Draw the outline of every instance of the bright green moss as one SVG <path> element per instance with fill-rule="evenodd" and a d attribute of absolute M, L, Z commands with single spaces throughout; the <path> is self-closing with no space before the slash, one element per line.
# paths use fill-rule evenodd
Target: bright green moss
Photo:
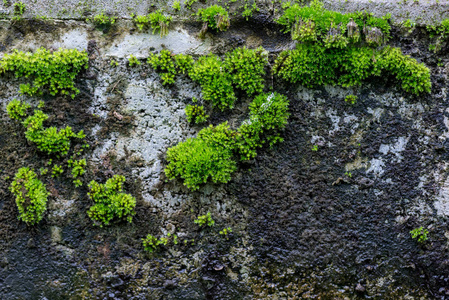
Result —
<path fill-rule="evenodd" d="M 148 15 L 148 19 L 151 27 L 153 30 L 153 35 L 158 29 L 160 32 L 160 36 L 162 37 L 168 34 L 168 31 L 169 25 L 173 17 L 164 15 L 161 10 L 158 10 Z"/>
<path fill-rule="evenodd" d="M 256 150 L 266 144 L 272 145 L 277 142 L 282 140 L 279 133 L 285 126 L 289 115 L 287 111 L 288 102 L 286 97 L 279 94 L 261 94 L 254 99 L 250 106 L 250 118 L 242 124 L 237 131 L 231 130 L 226 122 L 214 127 L 212 125 L 200 131 L 197 136 L 168 149 L 167 156 L 168 165 L 164 171 L 169 179 L 181 178 L 189 189 L 196 190 L 203 184 L 209 181 L 216 183 L 227 183 L 231 178 L 232 173 L 236 170 L 238 157 L 242 160 L 254 158 L 257 154 Z"/>
<path fill-rule="evenodd" d="M 418 63 L 415 59 L 410 58 L 409 56 L 403 55 L 400 49 L 387 47 L 382 52 L 382 58 L 379 63 L 382 69 L 396 78 L 400 82 L 403 89 L 407 92 L 415 94 L 430 93 L 431 89 L 430 70 L 423 64 Z"/>
<path fill-rule="evenodd" d="M 147 62 L 157 71 L 162 73 L 161 78 L 164 85 L 173 84 L 175 81 L 175 77 L 177 73 L 176 68 L 176 62 L 173 57 L 174 55 L 168 50 L 162 50 L 159 54 L 155 54 L 151 53 L 150 57 L 149 57 Z"/>
<path fill-rule="evenodd" d="M 166 237 L 162 237 L 158 239 L 150 234 L 147 235 L 146 238 L 142 239 L 142 243 L 144 248 L 147 252 L 151 253 L 157 250 L 162 246 L 166 246 L 169 242 L 174 244 L 174 245 L 178 244 L 178 238 L 176 234 L 174 234 L 168 233 Z"/>
<path fill-rule="evenodd" d="M 186 0 L 184 3 L 186 8 L 190 10 L 192 9 L 192 5 L 197 2 L 199 1 L 197 0 Z"/>
<path fill-rule="evenodd" d="M 412 238 L 415 239 L 420 243 L 425 243 L 428 239 L 428 237 L 429 231 L 421 226 L 421 227 L 416 228 L 411 231 L 410 232 Z"/>
<path fill-rule="evenodd" d="M 15 3 L 14 4 L 14 15 L 12 19 L 16 21 L 21 20 L 22 16 L 25 12 L 26 11 L 26 7 L 24 3 L 20 1 Z"/>
<path fill-rule="evenodd" d="M 81 52 L 75 49 L 60 49 L 53 53 L 43 48 L 39 48 L 35 53 L 16 51 L 10 54 L 5 54 L 0 63 L 0 69 L 4 72 L 13 72 L 17 78 L 22 77 L 31 78 L 34 82 L 31 84 L 20 85 L 20 92 L 29 95 L 42 95 L 43 91 L 47 91 L 53 96 L 57 94 L 65 95 L 69 95 L 73 98 L 80 92 L 74 85 L 74 81 L 76 76 L 83 68 L 87 69 L 88 65 L 88 57 L 85 51 Z"/>
<path fill-rule="evenodd" d="M 89 208 L 87 214 L 95 223 L 101 227 L 104 225 L 108 225 L 115 219 L 125 219 L 129 222 L 131 222 L 132 218 L 135 213 L 136 199 L 129 194 L 123 193 L 123 189 L 122 186 L 125 181 L 125 177 L 120 175 L 114 175 L 113 177 L 107 180 L 105 184 L 100 184 L 95 181 L 91 181 L 88 186 L 90 191 L 88 193 L 89 198 L 93 200 L 95 204 Z"/>
<path fill-rule="evenodd" d="M 26 112 L 30 107 L 30 105 L 26 103 L 22 103 L 22 102 L 16 99 L 13 99 L 13 100 L 9 102 L 7 106 L 7 110 L 8 116 L 12 119 L 21 120 L 25 115 L 26 117 Z"/>
<path fill-rule="evenodd" d="M 69 151 L 72 138 L 76 138 L 83 139 L 85 136 L 82 130 L 76 134 L 73 132 L 70 126 L 59 130 L 55 127 L 43 128 L 43 122 L 48 119 L 48 115 L 44 114 L 41 110 L 35 110 L 34 115 L 30 116 L 23 121 L 23 124 L 26 129 L 25 135 L 28 140 L 36 144 L 36 145 L 39 150 L 48 154 L 66 155 Z"/>
<path fill-rule="evenodd" d="M 160 36 L 162 37 L 168 34 L 168 30 L 170 22 L 171 22 L 172 18 L 171 16 L 167 16 L 160 10 L 156 10 L 158 11 L 153 12 L 148 15 L 132 15 L 134 22 L 139 30 L 143 30 L 148 27 L 151 27 L 153 30 L 153 35 L 158 29 L 160 32 Z"/>
<path fill-rule="evenodd" d="M 51 177 L 54 178 L 56 178 L 60 176 L 63 172 L 63 168 L 59 165 L 55 164 L 52 169 L 52 173 Z"/>
<path fill-rule="evenodd" d="M 232 108 L 236 99 L 234 91 L 234 87 L 244 91 L 249 95 L 257 94 L 263 91 L 264 85 L 265 66 L 268 64 L 267 52 L 261 47 L 254 50 L 243 48 L 238 48 L 226 55 L 224 61 L 217 56 L 212 54 L 201 57 L 195 63 L 191 56 L 180 54 L 175 55 L 167 50 L 163 50 L 158 54 L 151 54 L 147 62 L 157 71 L 161 73 L 161 78 L 164 85 L 175 83 L 175 76 L 180 73 L 189 75 L 191 79 L 199 83 L 202 88 L 202 96 L 205 101 L 210 101 L 213 106 L 223 110 Z"/>
<path fill-rule="evenodd" d="M 210 180 L 215 183 L 226 183 L 231 179 L 231 175 L 236 169 L 236 163 L 233 159 L 234 139 L 235 132 L 230 129 L 226 122 L 215 127 L 211 126 L 200 131 L 196 138 L 190 138 L 185 141 L 173 147 L 168 149 L 167 156 L 169 164 L 164 171 L 169 179 L 181 178 L 189 189 L 193 190 L 197 190 L 201 184 L 205 183 Z"/>
<path fill-rule="evenodd" d="M 225 31 L 230 27 L 229 15 L 225 8 L 221 6 L 217 5 L 213 5 L 203 9 L 199 9 L 197 14 L 204 23 L 206 27 L 201 31 L 205 31 L 199 35 L 204 35 L 207 29 L 208 28 L 221 31 Z"/>
<path fill-rule="evenodd" d="M 16 202 L 19 212 L 19 219 L 30 225 L 38 223 L 43 217 L 43 215 L 47 208 L 47 199 L 49 194 L 45 186 L 37 177 L 36 173 L 28 168 L 24 167 L 19 169 L 15 176 L 15 178 L 10 187 L 10 191 L 16 196 Z"/>
<path fill-rule="evenodd" d="M 206 226 L 211 227 L 215 225 L 215 222 L 211 216 L 211 214 L 209 211 L 207 214 L 198 216 L 196 220 L 194 220 L 194 223 L 198 225 L 200 227 Z"/>
<path fill-rule="evenodd" d="M 289 101 L 285 96 L 277 93 L 266 94 L 261 94 L 254 99 L 250 105 L 249 119 L 243 122 L 238 130 L 237 141 L 238 150 L 241 160 L 247 160 L 256 157 L 257 153 L 257 149 L 267 144 L 271 147 L 276 143 L 284 140 L 280 137 L 280 131 L 284 129 L 289 116 L 288 109 Z"/>
<path fill-rule="evenodd" d="M 268 53 L 262 47 L 252 50 L 245 48 L 238 48 L 227 54 L 224 63 L 225 71 L 230 74 L 233 85 L 237 88 L 246 92 L 248 96 L 263 92 L 264 84 L 265 67 L 268 63 Z"/>
<path fill-rule="evenodd" d="M 175 78 L 176 74 L 186 74 L 192 69 L 193 63 L 193 59 L 190 55 L 180 54 L 174 54 L 167 50 L 163 50 L 158 54 L 151 53 L 150 57 L 148 57 L 148 63 L 152 68 L 161 73 L 162 84 L 164 85 L 171 84 L 175 83 Z"/>
<path fill-rule="evenodd" d="M 181 9 L 181 5 L 180 1 L 176 0 L 172 5 L 172 8 L 176 11 L 180 11 Z"/>
<path fill-rule="evenodd" d="M 430 71 L 426 66 L 409 57 L 402 54 L 399 48 L 386 47 L 380 51 L 375 52 L 371 49 L 364 47 L 355 47 L 353 46 L 342 49 L 327 49 L 317 44 L 298 44 L 297 49 L 285 51 L 280 54 L 276 60 L 273 69 L 273 73 L 277 76 L 291 83 L 298 83 L 307 87 L 312 87 L 326 84 L 333 85 L 338 84 L 345 87 L 359 85 L 370 77 L 383 75 L 392 75 L 400 82 L 403 89 L 407 92 L 415 94 L 419 94 L 424 92 L 429 93 L 431 88 Z"/>
<path fill-rule="evenodd" d="M 236 99 L 232 84 L 232 78 L 225 68 L 225 66 L 221 59 L 217 55 L 209 54 L 211 55 L 201 57 L 193 66 L 193 67 L 189 73 L 191 79 L 197 82 L 201 85 L 203 99 L 211 102 L 214 107 L 217 107 L 221 110 L 229 109 L 233 108 L 234 102 Z"/>
<path fill-rule="evenodd" d="M 75 160 L 73 156 L 72 158 L 68 160 L 68 165 L 70 169 L 71 167 L 71 174 L 74 180 L 73 183 L 74 183 L 76 187 L 82 186 L 82 182 L 78 179 L 77 180 L 78 177 L 83 175 L 86 171 L 85 169 L 87 165 L 86 159 Z"/>
<path fill-rule="evenodd" d="M 351 105 L 357 104 L 356 103 L 356 102 L 358 98 L 357 96 L 353 95 L 349 95 L 345 97 L 345 102 Z"/>
<path fill-rule="evenodd" d="M 177 55 L 173 54 L 168 50 L 163 50 L 158 54 L 151 54 L 147 61 L 156 71 L 162 73 L 161 77 L 163 85 L 167 85 L 175 83 L 175 76 L 180 73 L 183 74 L 187 74 L 191 69 L 194 63 L 193 59 L 190 55 L 178 54 Z"/>
<path fill-rule="evenodd" d="M 350 13 L 343 14 L 339 12 L 331 11 L 324 9 L 323 4 L 318 1 L 314 1 L 308 6 L 302 6 L 296 3 L 287 8 L 284 13 L 277 21 L 280 24 L 285 26 L 285 32 L 292 32 L 292 39 L 304 42 L 324 41 L 325 45 L 328 47 L 344 48 L 349 42 L 359 42 L 362 34 L 364 35 L 367 42 L 375 46 L 382 44 L 390 38 L 390 32 L 391 28 L 388 22 L 389 16 L 382 18 L 377 18 L 370 14 L 362 12 Z"/>
<path fill-rule="evenodd" d="M 99 14 L 94 16 L 93 21 L 94 24 L 99 27 L 106 27 L 111 26 L 114 24 L 115 24 L 117 18 L 113 16 L 110 17 L 105 14 L 103 12 Z"/>
<path fill-rule="evenodd" d="M 135 24 L 140 31 L 145 30 L 143 29 L 149 25 L 149 20 L 147 16 L 145 15 L 137 15 L 131 14 L 131 18 L 132 17 Z"/>
<path fill-rule="evenodd" d="M 141 63 L 138 58 L 133 55 L 130 55 L 129 59 L 128 60 L 129 66 L 132 67 L 140 65 Z"/>
<path fill-rule="evenodd" d="M 203 106 L 195 105 L 187 105 L 185 109 L 185 111 L 187 118 L 188 122 L 191 123 L 200 124 L 206 122 L 209 116 L 207 115 L 206 114 Z"/>

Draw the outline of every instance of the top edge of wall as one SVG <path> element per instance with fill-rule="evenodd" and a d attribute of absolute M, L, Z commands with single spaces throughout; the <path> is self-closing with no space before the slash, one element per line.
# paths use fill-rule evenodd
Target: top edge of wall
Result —
<path fill-rule="evenodd" d="M 197 20 L 193 15 L 199 8 L 214 4 L 225 4 L 209 1 L 205 3 L 197 2 L 192 5 L 193 10 L 188 10 L 184 4 L 184 0 L 181 0 L 181 12 L 176 12 L 172 7 L 174 0 L 159 0 L 153 1 L 137 0 L 23 0 L 26 8 L 23 18 L 39 18 L 84 20 L 100 13 L 104 13 L 127 19 L 131 18 L 132 14 L 141 15 L 159 9 L 179 20 Z M 329 0 L 322 0 L 327 9 L 345 12 L 366 11 L 380 17 L 391 13 L 393 23 L 399 23 L 405 20 L 410 19 L 420 25 L 436 24 L 449 17 L 449 1 L 427 0 L 346 0 L 339 1 Z M 282 0 L 255 0 L 260 10 L 256 13 L 275 17 L 278 17 L 282 11 L 281 6 Z M 230 6 L 231 18 L 240 17 L 243 10 L 244 0 L 239 0 Z M 0 2 L 0 14 L 7 18 L 13 15 L 13 2 L 9 0 L 10 5 Z"/>

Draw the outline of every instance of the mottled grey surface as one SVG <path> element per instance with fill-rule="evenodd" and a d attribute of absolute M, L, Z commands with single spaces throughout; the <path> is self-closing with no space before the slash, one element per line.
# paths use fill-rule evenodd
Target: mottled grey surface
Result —
<path fill-rule="evenodd" d="M 37 1 L 33 0 L 22 0 L 27 9 L 24 18 L 30 18 L 44 16 L 51 18 L 62 19 L 85 19 L 102 12 L 122 18 L 131 18 L 131 14 L 146 14 L 157 9 L 162 9 L 167 13 L 173 15 L 175 19 L 182 20 L 194 20 L 191 14 L 195 12 L 197 8 L 207 6 L 204 3 L 198 2 L 193 5 L 193 10 L 186 9 L 182 0 L 182 11 L 177 12 L 171 7 L 174 1 L 170 0 L 147 1 L 143 0 L 99 0 L 41 0 Z M 382 16 L 388 13 L 392 15 L 394 22 L 400 22 L 410 18 L 418 24 L 431 24 L 438 22 L 448 17 L 449 1 L 445 1 L 431 0 L 427 1 L 419 0 L 406 0 L 402 1 L 388 0 L 342 0 L 338 1 L 328 0 L 324 0 L 326 7 L 330 9 L 349 12 L 356 11 L 366 11 L 374 13 L 377 16 Z M 255 1 L 262 12 L 268 15 L 273 15 L 277 16 L 280 10 L 280 2 L 264 1 Z M 239 2 L 231 4 L 231 11 L 236 13 L 239 18 L 243 10 L 243 4 Z M 12 6 L 5 6 L 3 3 L 2 8 L 4 13 L 11 15 L 13 11 Z M 207 2 L 208 5 L 218 2 Z"/>

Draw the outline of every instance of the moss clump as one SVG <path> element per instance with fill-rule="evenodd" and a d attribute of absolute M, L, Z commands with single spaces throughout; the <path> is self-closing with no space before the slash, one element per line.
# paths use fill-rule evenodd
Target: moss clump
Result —
<path fill-rule="evenodd" d="M 110 17 L 102 12 L 102 13 L 99 14 L 94 16 L 93 21 L 94 25 L 98 27 L 108 27 L 113 25 L 114 24 L 115 24 L 117 18 L 113 16 Z"/>
<path fill-rule="evenodd" d="M 420 243 L 425 243 L 428 239 L 428 237 L 429 231 L 421 226 L 421 227 L 416 228 L 411 231 L 410 232 L 412 238 L 415 239 Z"/>
<path fill-rule="evenodd" d="M 302 42 L 308 42 L 321 41 L 329 48 L 333 47 L 340 48 L 346 47 L 350 43 L 356 43 L 361 41 L 360 37 L 363 35 L 366 42 L 374 46 L 377 46 L 387 41 L 390 37 L 390 32 L 391 28 L 388 22 L 390 16 L 380 18 L 376 18 L 371 14 L 359 12 L 343 14 L 339 12 L 331 11 L 324 9 L 323 4 L 318 1 L 314 1 L 308 6 L 302 6 L 296 3 L 286 9 L 283 15 L 276 21 L 280 24 L 285 26 L 285 32 L 291 32 L 293 39 Z"/>
<path fill-rule="evenodd" d="M 198 82 L 201 86 L 203 99 L 211 102 L 214 107 L 217 107 L 221 110 L 233 108 L 234 102 L 236 99 L 232 84 L 232 78 L 225 68 L 225 66 L 222 61 L 218 56 L 210 54 L 202 57 L 195 63 L 189 74 L 192 80 Z"/>
<path fill-rule="evenodd" d="M 206 226 L 211 227 L 215 225 L 215 222 L 211 216 L 211 214 L 209 211 L 207 214 L 198 216 L 196 220 L 194 220 L 194 223 L 198 225 L 199 227 Z"/>
<path fill-rule="evenodd" d="M 161 78 L 163 82 L 163 85 L 167 85 L 175 83 L 175 76 L 180 73 L 183 74 L 187 74 L 191 69 L 194 63 L 193 59 L 190 55 L 178 54 L 177 55 L 173 54 L 168 50 L 163 50 L 158 54 L 151 54 L 147 61 L 156 71 L 162 73 Z"/>
<path fill-rule="evenodd" d="M 265 67 L 268 63 L 268 53 L 261 47 L 251 50 L 245 47 L 241 48 L 238 48 L 227 54 L 223 64 L 226 72 L 230 74 L 233 85 L 237 88 L 246 92 L 248 96 L 249 96 L 263 92 L 264 84 Z"/>
<path fill-rule="evenodd" d="M 345 102 L 351 105 L 354 105 L 356 102 L 358 98 L 357 96 L 353 95 L 349 95 L 345 97 Z"/>
<path fill-rule="evenodd" d="M 168 30 L 170 22 L 171 22 L 172 18 L 171 16 L 167 16 L 160 10 L 151 13 L 147 15 L 132 15 L 134 22 L 139 30 L 143 30 L 148 27 L 151 27 L 153 30 L 153 35 L 158 29 L 160 32 L 160 36 L 162 37 L 168 34 Z"/>
<path fill-rule="evenodd" d="M 285 128 L 289 116 L 288 109 L 289 101 L 285 96 L 277 93 L 272 93 L 270 94 L 262 94 L 256 97 L 251 103 L 249 108 L 250 110 L 249 119 L 245 120 L 239 128 L 237 138 L 238 153 L 241 160 L 248 160 L 256 157 L 257 153 L 257 149 L 268 143 L 270 147 L 278 142 L 282 142 L 283 140 L 280 136 L 280 131 Z"/>
<path fill-rule="evenodd" d="M 26 103 L 22 103 L 22 102 L 16 99 L 13 99 L 13 100 L 9 102 L 7 106 L 7 110 L 8 116 L 12 119 L 20 120 L 24 117 L 26 116 L 26 112 L 30 107 L 30 105 Z"/>
<path fill-rule="evenodd" d="M 18 218 L 30 225 L 37 224 L 43 217 L 43 215 L 47 208 L 47 199 L 49 194 L 45 186 L 37 177 L 35 172 L 26 167 L 24 167 L 19 169 L 15 176 L 15 178 L 10 187 L 10 191 L 16 196 L 16 202 L 19 212 Z"/>
<path fill-rule="evenodd" d="M 59 130 L 55 127 L 43 128 L 43 122 L 48 119 L 48 115 L 44 114 L 41 110 L 35 110 L 34 115 L 30 116 L 23 121 L 23 124 L 26 129 L 25 135 L 28 140 L 36 144 L 36 145 L 39 150 L 48 154 L 66 155 L 70 148 L 72 138 L 83 139 L 85 136 L 82 130 L 76 134 L 72 130 L 70 126 Z"/>
<path fill-rule="evenodd" d="M 204 23 L 203 27 L 200 33 L 200 36 L 204 36 L 208 28 L 219 31 L 225 31 L 230 27 L 229 15 L 225 8 L 221 6 L 217 5 L 213 5 L 203 9 L 199 9 L 197 14 Z"/>
<path fill-rule="evenodd" d="M 129 59 L 128 57 L 128 63 L 130 67 L 132 67 L 136 66 L 141 65 L 141 63 L 138 58 L 133 55 L 130 55 Z"/>
<path fill-rule="evenodd" d="M 75 187 L 78 187 L 82 185 L 81 179 L 79 181 L 78 177 L 83 175 L 86 171 L 85 169 L 87 165 L 86 159 L 75 160 L 73 156 L 72 158 L 67 161 L 69 169 L 70 167 L 71 169 L 71 174 L 73 178 L 73 182 L 75 185 Z"/>
<path fill-rule="evenodd" d="M 12 19 L 13 20 L 17 21 L 21 20 L 22 16 L 25 12 L 26 11 L 26 7 L 24 3 L 20 1 L 15 3 L 14 4 L 14 15 Z"/>
<path fill-rule="evenodd" d="M 185 111 L 187 118 L 188 122 L 191 123 L 200 124 L 206 122 L 209 116 L 207 115 L 206 114 L 203 106 L 195 105 L 187 105 L 185 109 Z"/>
<path fill-rule="evenodd" d="M 166 246 L 169 242 L 174 244 L 175 245 L 179 244 L 178 243 L 178 238 L 176 234 L 174 234 L 168 233 L 166 237 L 157 238 L 149 234 L 144 238 L 142 239 L 142 243 L 144 248 L 147 252 L 151 253 L 155 251 L 161 246 Z"/>
<path fill-rule="evenodd" d="M 16 51 L 10 54 L 5 54 L 0 63 L 0 68 L 2 72 L 13 72 L 17 78 L 24 77 L 33 79 L 33 84 L 24 84 L 20 86 L 20 92 L 29 95 L 42 95 L 43 91 L 47 91 L 53 96 L 57 94 L 69 95 L 73 98 L 80 92 L 74 85 L 74 81 L 76 76 L 83 68 L 87 69 L 88 65 L 88 57 L 85 51 L 79 51 L 75 49 L 60 49 L 53 53 L 43 48 L 39 48 L 35 53 Z"/>
<path fill-rule="evenodd" d="M 164 171 L 169 179 L 181 178 L 189 189 L 193 190 L 197 190 L 201 184 L 205 183 L 209 180 L 215 183 L 226 183 L 231 179 L 231 175 L 237 168 L 236 163 L 233 158 L 234 157 L 233 150 L 235 147 L 235 132 L 230 129 L 226 122 L 215 127 L 211 126 L 200 131 L 196 138 L 190 138 L 185 141 L 173 147 L 168 149 L 167 156 L 169 164 Z"/>
<path fill-rule="evenodd" d="M 158 54 L 151 54 L 147 62 L 157 71 L 162 73 L 161 78 L 164 85 L 175 83 L 175 76 L 180 73 L 188 74 L 191 79 L 199 83 L 202 88 L 202 96 L 205 101 L 211 102 L 213 106 L 223 110 L 233 108 L 236 99 L 234 87 L 246 92 L 248 96 L 263 92 L 264 84 L 265 67 L 268 63 L 267 52 L 261 47 L 254 50 L 244 48 L 238 48 L 227 54 L 224 60 L 217 56 L 212 54 L 201 57 L 195 62 L 191 56 L 180 54 L 176 55 L 167 50 L 163 50 Z"/>
<path fill-rule="evenodd" d="M 90 191 L 88 193 L 89 198 L 93 200 L 95 204 L 89 208 L 87 214 L 95 223 L 101 227 L 104 225 L 108 225 L 115 219 L 125 219 L 130 223 L 135 212 L 134 209 L 136 205 L 136 199 L 129 194 L 123 193 L 123 182 L 125 182 L 125 177 L 120 175 L 114 175 L 113 177 L 107 180 L 105 184 L 100 184 L 95 181 L 91 181 L 88 186 Z"/>
<path fill-rule="evenodd" d="M 429 93 L 431 88 L 430 71 L 426 66 L 409 57 L 402 54 L 400 49 L 388 47 L 376 52 L 366 47 L 349 47 L 342 49 L 327 49 L 317 44 L 298 44 L 296 50 L 288 50 L 281 53 L 276 60 L 273 69 L 273 73 L 288 82 L 301 84 L 307 87 L 312 87 L 325 84 L 333 85 L 338 84 L 345 87 L 359 85 L 368 78 L 383 75 L 392 75 L 400 82 L 403 89 L 407 92 L 415 94 L 419 94 L 424 92 Z"/>
<path fill-rule="evenodd" d="M 212 125 L 200 131 L 197 136 L 168 149 L 167 156 L 168 165 L 164 171 L 169 179 L 181 178 L 189 189 L 196 190 L 204 183 L 211 181 L 215 183 L 227 183 L 231 178 L 232 173 L 237 169 L 238 156 L 242 160 L 253 158 L 257 155 L 256 149 L 266 144 L 272 145 L 282 140 L 278 133 L 286 126 L 288 115 L 287 110 L 288 102 L 287 97 L 275 93 L 271 94 L 262 94 L 257 97 L 250 106 L 250 118 L 242 124 L 237 131 L 231 130 L 226 122 L 214 127 Z"/>

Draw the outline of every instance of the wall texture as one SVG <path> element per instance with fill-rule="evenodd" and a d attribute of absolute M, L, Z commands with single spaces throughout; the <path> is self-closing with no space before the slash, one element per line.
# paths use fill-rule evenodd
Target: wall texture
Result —
<path fill-rule="evenodd" d="M 229 31 L 197 38 L 201 25 L 184 8 L 166 37 L 137 31 L 129 18 L 129 12 L 145 13 L 159 7 L 169 8 L 171 3 L 161 1 L 153 6 L 147 1 L 23 1 L 28 8 L 23 21 L 1 20 L 0 51 L 70 48 L 89 51 L 89 68 L 78 77 L 76 85 L 82 92 L 73 100 L 68 97 L 26 97 L 18 93 L 19 84 L 27 81 L 4 75 L 0 77 L 0 227 L 0 299 L 330 299 L 445 299 L 449 298 L 448 252 L 449 180 L 447 174 L 449 146 L 449 115 L 447 93 L 447 44 L 443 43 L 439 53 L 429 51 L 430 38 L 422 26 L 407 34 L 399 24 L 402 19 L 412 18 L 423 24 L 446 18 L 447 3 L 401 3 L 377 1 L 326 2 L 327 7 L 349 11 L 365 9 L 380 15 L 391 11 L 395 23 L 390 42 L 432 69 L 432 94 L 417 97 L 406 94 L 390 78 L 379 78 L 354 89 L 329 86 L 312 89 L 286 84 L 267 76 L 267 86 L 288 96 L 291 116 L 283 136 L 285 141 L 272 148 L 263 148 L 256 159 L 241 164 L 229 184 L 208 184 L 192 193 L 178 181 L 167 181 L 164 172 L 167 148 L 195 135 L 202 127 L 189 125 L 183 110 L 193 97 L 201 98 L 201 88 L 186 77 L 178 76 L 172 88 L 163 87 L 158 74 L 145 63 L 135 68 L 126 65 L 130 54 L 144 59 L 151 52 L 167 49 L 197 57 L 209 53 L 223 54 L 237 47 L 263 47 L 269 51 L 271 63 L 280 51 L 294 47 L 290 37 L 272 20 L 280 10 L 280 3 L 258 2 L 261 9 L 247 21 L 240 17 L 232 19 Z M 23 166 L 38 168 L 48 159 L 27 142 L 20 124 L 9 120 L 5 111 L 6 104 L 15 97 L 34 105 L 43 100 L 52 125 L 85 130 L 90 148 L 86 155 L 88 166 L 85 183 L 93 179 L 103 182 L 113 174 L 123 174 L 127 178 L 125 189 L 137 198 L 136 216 L 131 224 L 121 223 L 102 228 L 93 226 L 85 211 L 91 204 L 86 187 L 75 189 L 66 184 L 68 179 L 50 179 L 47 183 L 51 192 L 48 210 L 42 222 L 32 228 L 19 221 L 14 199 L 8 188 L 17 169 Z M 141 239 L 150 233 L 156 236 L 177 233 L 180 243 L 151 255 L 144 253 Z M 216 124 L 227 120 L 235 129 L 248 114 L 249 99 L 241 97 L 233 110 L 213 115 L 209 123 Z M 111 29 L 100 31 L 84 21 L 85 17 L 104 10 L 122 17 Z M 213 229 L 199 230 L 193 219 L 210 211 L 217 223 Z M 412 239 L 409 232 L 419 226 L 428 227 L 430 239 L 423 247 Z M 230 226 L 234 229 L 228 240 L 217 233 L 219 229 Z M 345 95 L 359 94 L 358 102 L 352 106 L 344 102 Z M 36 14 L 50 16 L 49 20 L 35 19 Z M 119 66 L 111 67 L 112 58 Z"/>

